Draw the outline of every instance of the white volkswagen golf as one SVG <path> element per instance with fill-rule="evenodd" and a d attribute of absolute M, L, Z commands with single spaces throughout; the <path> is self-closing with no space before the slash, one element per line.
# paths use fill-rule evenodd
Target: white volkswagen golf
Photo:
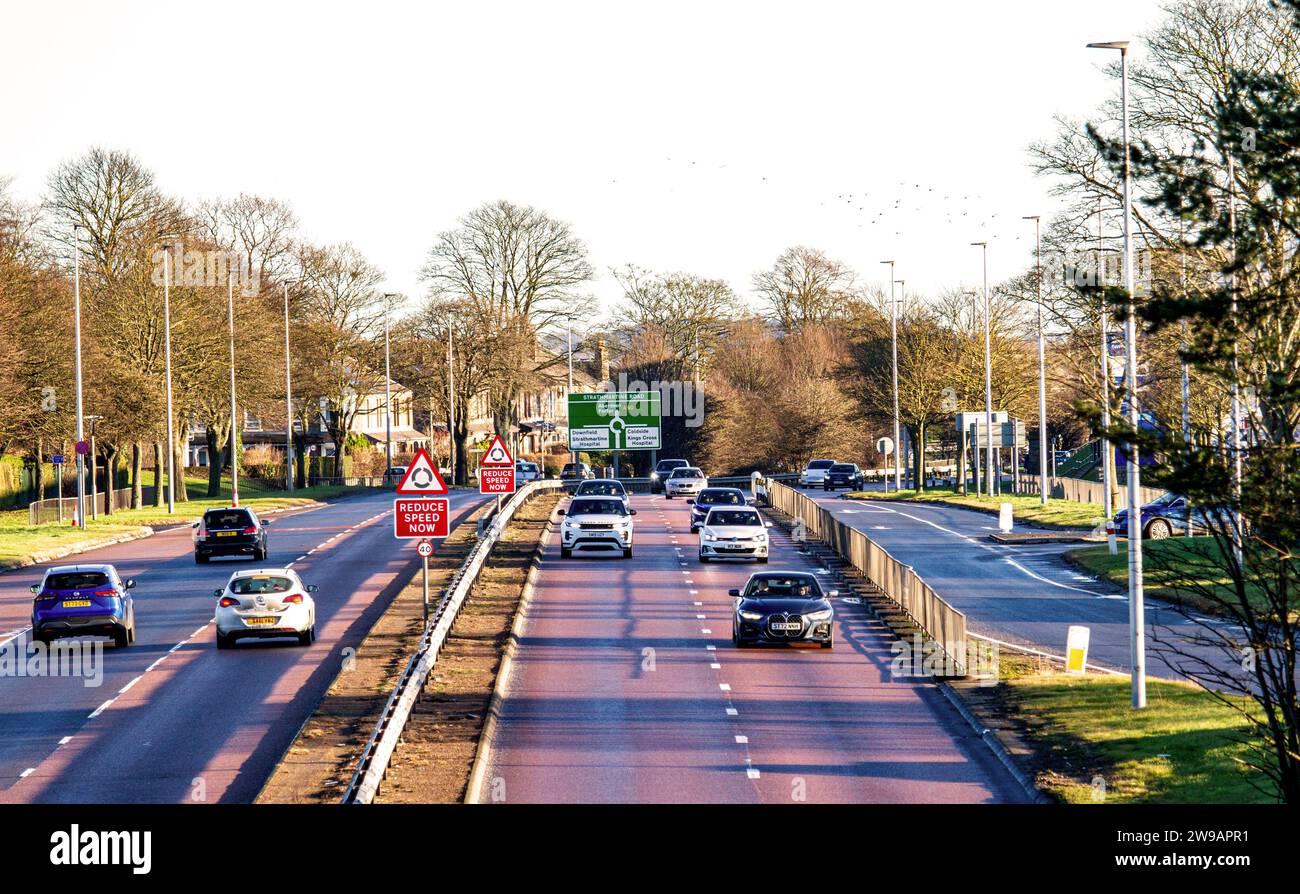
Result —
<path fill-rule="evenodd" d="M 769 558 L 769 538 L 767 530 L 770 526 L 755 509 L 717 506 L 710 510 L 700 528 L 699 551 L 699 562 L 706 563 L 713 559 L 734 558 L 751 558 L 766 564 Z"/>
<path fill-rule="evenodd" d="M 296 637 L 299 645 L 309 645 L 315 638 L 315 603 L 311 594 L 318 589 L 313 585 L 305 585 L 293 570 L 287 568 L 238 571 L 233 574 L 225 588 L 216 590 L 216 642 L 219 649 L 231 648 L 239 638 Z"/>

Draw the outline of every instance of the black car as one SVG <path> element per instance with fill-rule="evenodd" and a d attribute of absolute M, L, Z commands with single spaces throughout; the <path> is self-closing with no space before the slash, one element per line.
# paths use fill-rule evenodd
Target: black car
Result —
<path fill-rule="evenodd" d="M 848 463 L 837 463 L 832 465 L 825 475 L 823 482 L 824 489 L 828 491 L 843 487 L 852 490 L 861 490 L 864 482 L 864 475 L 856 464 Z"/>
<path fill-rule="evenodd" d="M 690 463 L 684 459 L 665 459 L 659 461 L 650 476 L 650 493 L 658 493 L 663 491 L 665 481 L 672 473 L 677 468 L 689 467 Z"/>
<path fill-rule="evenodd" d="M 205 563 L 215 556 L 247 556 L 257 561 L 265 561 L 268 553 L 268 541 L 266 528 L 271 522 L 259 519 L 251 509 L 232 507 L 206 510 L 201 521 L 193 524 L 194 531 L 195 561 L 199 564 Z"/>
<path fill-rule="evenodd" d="M 696 532 L 703 523 L 710 509 L 716 505 L 724 505 L 745 506 L 747 502 L 743 491 L 737 488 L 723 487 L 716 488 L 704 488 L 694 499 L 688 499 L 688 503 L 692 505 L 691 518 L 691 533 Z"/>
<path fill-rule="evenodd" d="M 728 592 L 735 600 L 732 633 L 733 644 L 740 647 L 756 644 L 816 643 L 827 650 L 833 647 L 834 610 L 830 599 L 838 594 L 833 590 L 824 594 L 814 574 L 795 572 L 760 572 L 751 576 L 744 590 L 733 589 Z"/>

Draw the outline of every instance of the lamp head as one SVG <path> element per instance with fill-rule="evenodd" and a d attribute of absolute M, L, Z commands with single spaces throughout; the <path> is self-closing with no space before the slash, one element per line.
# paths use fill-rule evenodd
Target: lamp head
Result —
<path fill-rule="evenodd" d="M 1087 48 L 1117 49 L 1123 52 L 1126 51 L 1129 45 L 1129 41 L 1109 41 L 1107 42 L 1095 42 L 1087 44 Z"/>

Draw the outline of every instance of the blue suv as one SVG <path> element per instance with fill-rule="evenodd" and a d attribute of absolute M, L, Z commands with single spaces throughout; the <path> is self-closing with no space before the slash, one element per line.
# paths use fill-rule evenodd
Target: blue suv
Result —
<path fill-rule="evenodd" d="M 95 635 L 112 637 L 116 647 L 126 647 L 135 640 L 135 619 L 132 595 L 128 592 L 136 586 L 133 579 L 122 580 L 112 564 L 78 564 L 52 567 L 46 570 L 42 583 L 33 585 L 32 636 L 34 640 L 47 644 L 55 638 Z"/>

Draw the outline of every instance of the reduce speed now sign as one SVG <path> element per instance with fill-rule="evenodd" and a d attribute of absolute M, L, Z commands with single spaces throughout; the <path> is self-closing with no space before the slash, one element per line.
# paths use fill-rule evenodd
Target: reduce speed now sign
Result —
<path fill-rule="evenodd" d="M 445 498 L 420 498 L 399 498 L 394 501 L 394 533 L 396 538 L 403 539 L 434 538 L 445 538 L 449 536 L 449 500 Z"/>

